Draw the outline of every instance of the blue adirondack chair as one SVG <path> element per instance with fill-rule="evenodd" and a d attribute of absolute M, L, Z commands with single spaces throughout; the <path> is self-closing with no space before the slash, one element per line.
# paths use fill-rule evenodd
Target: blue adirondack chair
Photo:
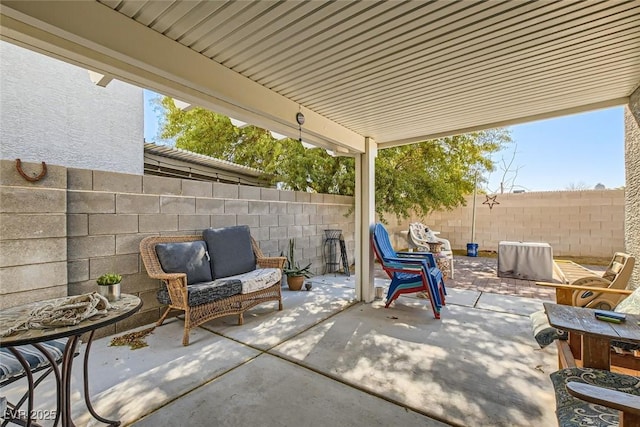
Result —
<path fill-rule="evenodd" d="M 435 318 L 439 320 L 441 307 L 445 304 L 446 290 L 442 274 L 436 265 L 434 257 L 431 253 L 418 252 L 408 253 L 397 253 L 391 245 L 387 231 L 382 224 L 378 223 L 372 227 L 371 238 L 373 249 L 384 270 L 389 276 L 391 280 L 385 306 L 387 307 L 402 294 L 419 292 L 423 291 L 427 292 Z"/>

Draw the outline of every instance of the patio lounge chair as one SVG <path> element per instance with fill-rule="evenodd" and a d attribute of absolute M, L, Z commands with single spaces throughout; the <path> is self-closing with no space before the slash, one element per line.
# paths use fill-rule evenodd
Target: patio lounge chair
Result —
<path fill-rule="evenodd" d="M 407 236 L 410 249 L 416 248 L 420 251 L 431 251 L 430 243 L 442 243 L 442 249 L 439 253 L 446 257 L 449 264 L 450 274 L 450 278 L 454 279 L 454 273 L 453 252 L 449 240 L 437 236 L 438 232 L 431 230 L 422 223 L 417 222 L 409 224 L 409 230 Z"/>
<path fill-rule="evenodd" d="M 583 277 L 572 282 L 572 284 L 580 286 L 590 286 L 602 288 L 619 289 L 625 289 L 631 277 L 635 263 L 635 258 L 625 253 L 616 252 L 602 277 Z M 622 296 L 610 294 L 606 294 L 592 290 L 574 291 L 572 305 L 577 306 L 609 310 L 613 309 L 621 300 Z"/>
<path fill-rule="evenodd" d="M 572 261 L 562 260 L 554 260 L 554 268 L 564 283 L 560 284 L 548 282 L 536 282 L 541 286 L 554 287 L 556 291 L 556 303 L 606 310 L 612 310 L 625 295 L 613 293 L 603 293 L 597 288 L 605 288 L 622 290 L 626 288 L 632 274 L 635 263 L 634 257 L 622 252 L 616 252 L 603 275 L 599 276 L 590 270 Z"/>
<path fill-rule="evenodd" d="M 397 253 L 391 245 L 388 234 L 383 225 L 378 223 L 372 227 L 371 239 L 374 252 L 381 263 L 384 270 L 391 279 L 391 283 L 387 295 L 385 308 L 402 294 L 421 292 L 426 292 L 429 298 L 435 318 L 439 320 L 441 307 L 445 304 L 446 289 L 441 271 L 437 268 L 432 253 Z"/>

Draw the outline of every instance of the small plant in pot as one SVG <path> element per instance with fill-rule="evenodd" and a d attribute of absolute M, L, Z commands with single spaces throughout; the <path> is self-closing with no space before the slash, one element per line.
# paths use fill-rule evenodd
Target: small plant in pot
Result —
<path fill-rule="evenodd" d="M 310 263 L 304 267 L 300 267 L 298 263 L 295 262 L 295 243 L 292 238 L 289 242 L 289 253 L 283 271 L 287 278 L 287 283 L 290 290 L 297 291 L 301 289 L 305 278 L 309 278 L 313 276 L 309 268 L 311 267 L 311 263 Z"/>
<path fill-rule="evenodd" d="M 121 286 L 122 276 L 118 274 L 114 273 L 107 273 L 99 277 L 96 281 L 98 285 L 99 293 L 101 295 L 108 299 L 107 300 L 111 302 L 119 300 L 121 295 Z"/>

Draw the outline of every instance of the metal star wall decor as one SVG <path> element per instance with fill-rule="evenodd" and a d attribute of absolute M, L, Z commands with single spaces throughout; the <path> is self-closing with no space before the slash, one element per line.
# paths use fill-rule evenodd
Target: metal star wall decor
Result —
<path fill-rule="evenodd" d="M 486 195 L 486 200 L 481 204 L 485 204 L 489 206 L 490 210 L 492 210 L 493 206 L 499 204 L 501 204 L 496 200 L 497 196 L 498 195 L 494 195 L 492 196 Z"/>

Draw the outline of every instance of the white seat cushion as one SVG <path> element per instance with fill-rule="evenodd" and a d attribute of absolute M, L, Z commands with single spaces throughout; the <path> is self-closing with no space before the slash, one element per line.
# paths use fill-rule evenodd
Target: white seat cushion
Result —
<path fill-rule="evenodd" d="M 223 280 L 240 280 L 242 284 L 242 289 L 241 294 L 246 294 L 268 288 L 276 283 L 280 282 L 282 274 L 281 270 L 277 268 L 262 268 L 237 275 L 226 277 Z"/>

